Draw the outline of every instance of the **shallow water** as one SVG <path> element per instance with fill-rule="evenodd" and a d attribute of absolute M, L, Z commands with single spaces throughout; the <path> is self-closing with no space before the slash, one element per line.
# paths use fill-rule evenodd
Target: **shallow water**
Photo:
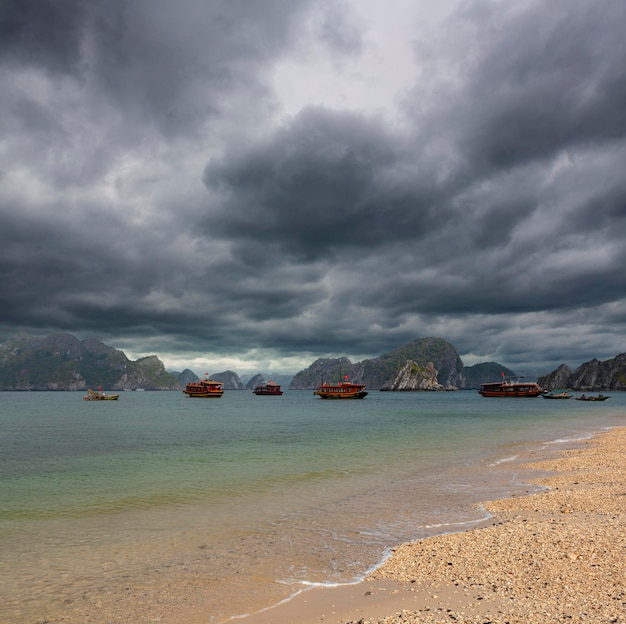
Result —
<path fill-rule="evenodd" d="M 364 401 L 328 402 L 314 398 L 312 392 L 288 391 L 281 397 L 258 397 L 249 392 L 230 391 L 218 400 L 188 399 L 178 392 L 125 392 L 117 402 L 83 402 L 80 393 L 0 393 L 0 574 L 8 622 L 39 622 L 64 615 L 69 623 L 75 610 L 101 604 L 117 604 L 124 614 L 124 600 L 142 601 L 155 620 L 186 592 L 190 601 L 201 601 L 206 622 L 217 622 L 279 601 L 311 583 L 344 583 L 363 577 L 397 543 L 474 524 L 486 517 L 475 502 L 529 490 L 514 460 L 524 449 L 555 450 L 611 426 L 625 424 L 626 396 L 616 392 L 604 403 L 534 399 L 484 399 L 474 392 L 438 393 L 371 393 Z M 255 591 L 240 591 L 253 580 Z M 176 587 L 175 600 L 167 588 Z"/>

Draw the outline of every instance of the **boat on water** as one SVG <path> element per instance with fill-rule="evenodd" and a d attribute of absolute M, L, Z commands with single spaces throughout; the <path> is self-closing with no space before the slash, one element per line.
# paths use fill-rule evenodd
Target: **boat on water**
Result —
<path fill-rule="evenodd" d="M 540 396 L 543 392 L 542 388 L 535 382 L 523 382 L 518 380 L 524 377 L 517 377 L 506 379 L 503 373 L 503 380 L 500 382 L 487 382 L 480 385 L 479 394 L 484 397 L 525 397 L 532 398 Z"/>
<path fill-rule="evenodd" d="M 208 379 L 208 374 L 206 378 L 188 383 L 183 391 L 184 394 L 191 398 L 222 398 L 224 391 L 224 386 L 223 382 Z"/>
<path fill-rule="evenodd" d="M 556 392 L 551 392 L 545 391 L 542 395 L 544 399 L 569 399 L 573 396 L 566 391 Z"/>
<path fill-rule="evenodd" d="M 118 400 L 120 395 L 118 394 L 107 395 L 101 388 L 96 391 L 89 389 L 88 388 L 87 393 L 84 397 L 83 395 L 83 400 L 90 401 L 116 400 Z"/>
<path fill-rule="evenodd" d="M 583 401 L 604 401 L 610 398 L 609 396 L 605 395 L 599 394 L 596 396 L 587 396 L 584 394 L 576 398 L 576 400 Z"/>
<path fill-rule="evenodd" d="M 366 397 L 368 393 L 365 389 L 365 385 L 353 383 L 348 381 L 344 381 L 334 385 L 323 383 L 314 391 L 314 395 L 316 395 L 323 399 L 362 399 Z"/>
<path fill-rule="evenodd" d="M 257 385 L 253 391 L 255 395 L 262 396 L 279 396 L 283 394 L 281 390 L 281 386 L 270 380 L 268 383 L 264 384 Z"/>

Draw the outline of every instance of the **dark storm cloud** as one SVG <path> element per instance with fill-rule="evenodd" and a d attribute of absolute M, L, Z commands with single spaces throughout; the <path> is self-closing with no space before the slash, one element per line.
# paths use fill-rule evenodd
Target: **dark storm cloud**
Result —
<path fill-rule="evenodd" d="M 439 45 L 451 44 L 459 66 L 455 79 L 425 74 L 431 84 L 419 84 L 404 106 L 414 126 L 404 135 L 360 114 L 315 109 L 303 111 L 267 141 L 209 164 L 204 179 L 219 201 L 217 234 L 239 241 L 241 248 L 267 244 L 296 261 L 346 262 L 359 276 L 353 285 L 348 277 L 332 296 L 331 310 L 351 310 L 363 320 L 363 310 L 375 307 L 380 325 L 399 327 L 412 316 L 421 315 L 425 326 L 441 315 L 511 315 L 548 311 L 563 319 L 576 308 L 601 306 L 621 298 L 626 289 L 624 273 L 624 187 L 620 174 L 626 127 L 626 45 L 616 24 L 623 23 L 626 13 L 623 4 L 609 2 L 602 11 L 587 3 L 528 3 L 520 10 L 484 16 L 484 3 L 453 18 Z M 495 23 L 486 40 L 476 21 L 486 17 Z M 436 49 L 434 53 L 446 56 L 451 50 Z M 365 261 L 374 253 L 377 262 Z M 467 57 L 458 52 L 466 45 Z M 365 278 L 369 288 L 359 288 Z"/>
<path fill-rule="evenodd" d="M 184 310 L 179 308 L 185 290 L 212 271 L 193 256 L 206 246 L 190 239 L 179 219 L 190 209 L 186 187 L 177 193 L 169 186 L 188 183 L 179 162 L 186 158 L 192 135 L 201 132 L 208 142 L 220 131 L 230 107 L 253 96 L 259 120 L 271 109 L 271 95 L 261 79 L 263 64 L 280 52 L 291 36 L 290 23 L 307 4 L 270 0 L 252 3 L 190 1 L 180 4 L 148 2 L 68 3 L 29 2 L 9 3 L 2 12 L 2 70 L 6 88 L 0 98 L 3 114 L 5 193 L 0 199 L 3 280 L 0 287 L 6 325 L 101 331 L 109 324 L 135 328 L 145 326 L 166 331 L 189 321 Z M 148 163 L 141 179 L 127 182 L 124 171 L 143 158 Z M 200 170 L 191 173 L 198 189 Z"/>
<path fill-rule="evenodd" d="M 2 329 L 65 330 L 175 351 L 244 354 L 252 348 L 282 353 L 377 355 L 420 336 L 441 335 L 474 359 L 495 359 L 509 366 L 536 367 L 614 355 L 623 350 L 625 274 L 626 190 L 622 168 L 626 158 L 626 46 L 620 28 L 626 21 L 626 5 L 612 0 L 460 4 L 435 33 L 414 32 L 415 77 L 401 101 L 401 118 L 350 108 L 310 105 L 276 123 L 280 105 L 273 86 L 275 64 L 302 55 L 303 46 L 326 51 L 336 64 L 353 62 L 368 49 L 365 22 L 340 2 L 156 2 L 9 2 L 0 17 L 0 71 L 5 87 L 0 94 L 0 292 Z"/>
<path fill-rule="evenodd" d="M 396 146 L 401 138 L 386 131 L 381 121 L 365 119 L 358 115 L 321 109 L 306 109 L 286 128 L 253 150 L 228 156 L 220 162 L 210 164 L 205 171 L 204 181 L 219 201 L 219 211 L 210 215 L 217 222 L 212 230 L 232 240 L 243 240 L 245 245 L 274 243 L 278 251 L 296 259 L 332 259 L 337 253 L 351 248 L 374 247 L 387 244 L 389 240 L 418 242 L 424 232 L 437 226 L 433 208 L 438 193 L 431 181 L 421 176 L 420 182 L 397 180 L 394 170 L 400 159 Z"/>
<path fill-rule="evenodd" d="M 505 24 L 507 29 L 495 34 L 486 54 L 479 52 L 479 59 L 467 67 L 467 83 L 460 94 L 467 103 L 463 146 L 468 154 L 478 154 L 488 167 L 509 167 L 544 158 L 551 159 L 558 151 L 622 139 L 626 130 L 626 68 L 623 61 L 626 55 L 626 43 L 614 25 L 624 20 L 624 6 L 618 2 L 604 2 L 599 12 L 592 3 L 576 1 L 531 6 Z"/>
<path fill-rule="evenodd" d="M 266 86 L 258 79 L 259 67 L 272 58 L 282 49 L 289 34 L 289 24 L 301 3 L 290 4 L 283 0 L 264 0 L 252 3 L 187 1 L 183 7 L 167 2 L 161 3 L 154 10 L 154 3 L 145 1 L 107 4 L 94 15 L 93 26 L 88 39 L 88 58 L 94 77 L 102 91 L 125 107 L 125 113 L 140 116 L 150 115 L 160 131 L 166 133 L 197 132 L 198 125 L 228 112 L 229 100 L 233 93 L 244 85 L 260 98 L 268 96 Z"/>
<path fill-rule="evenodd" d="M 89 3 L 82 0 L 65 0 L 59 3 L 52 0 L 3 0 L 0 16 L 0 59 L 5 63 L 18 66 L 25 65 L 37 66 L 56 73 L 72 73 L 78 69 L 84 24 Z"/>

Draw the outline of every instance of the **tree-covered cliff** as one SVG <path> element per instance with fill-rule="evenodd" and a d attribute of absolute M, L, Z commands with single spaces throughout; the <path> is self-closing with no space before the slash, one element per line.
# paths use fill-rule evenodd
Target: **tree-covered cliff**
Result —
<path fill-rule="evenodd" d="M 181 383 L 176 377 L 166 371 L 162 362 L 155 356 L 150 356 L 134 361 L 129 360 L 123 352 L 108 346 L 96 339 L 80 340 L 69 333 L 55 333 L 42 338 L 36 338 L 24 333 L 12 335 L 0 348 L 0 390 L 81 390 L 100 387 L 117 390 L 142 388 L 149 389 L 181 389 Z"/>
<path fill-rule="evenodd" d="M 347 375 L 352 382 L 363 383 L 371 390 L 391 387 L 398 374 L 408 361 L 413 361 L 418 367 L 427 367 L 431 362 L 437 371 L 437 381 L 443 388 L 463 388 L 464 384 L 463 364 L 454 347 L 443 338 L 426 338 L 415 340 L 391 352 L 374 359 L 370 359 L 354 364 L 348 358 L 322 358 L 317 360 L 306 369 L 297 373 L 292 380 L 290 389 L 313 389 L 322 381 L 334 384 Z"/>
<path fill-rule="evenodd" d="M 538 383 L 545 389 L 554 389 L 567 388 L 579 391 L 602 391 L 611 390 L 622 391 L 626 390 L 626 352 L 604 361 L 594 359 L 584 363 L 572 372 L 567 365 L 563 364 L 549 374 L 539 378 Z"/>

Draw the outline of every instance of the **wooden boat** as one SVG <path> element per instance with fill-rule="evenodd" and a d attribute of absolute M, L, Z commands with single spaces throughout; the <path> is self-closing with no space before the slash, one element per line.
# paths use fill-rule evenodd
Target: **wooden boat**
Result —
<path fill-rule="evenodd" d="M 183 391 L 184 394 L 191 398 L 222 398 L 224 391 L 223 382 L 211 380 L 208 376 L 204 379 L 188 383 Z"/>
<path fill-rule="evenodd" d="M 83 395 L 83 400 L 90 401 L 116 400 L 120 399 L 119 398 L 119 394 L 107 395 L 100 388 L 97 392 L 88 388 L 87 393 L 84 397 Z"/>
<path fill-rule="evenodd" d="M 257 386 L 253 391 L 255 395 L 264 396 L 279 396 L 283 394 L 281 390 L 281 386 L 271 380 L 266 384 L 261 384 Z"/>
<path fill-rule="evenodd" d="M 559 392 L 549 392 L 545 391 L 542 395 L 544 399 L 568 399 L 572 398 L 573 395 L 570 394 L 565 391 Z"/>
<path fill-rule="evenodd" d="M 532 398 L 540 396 L 543 392 L 542 388 L 537 383 L 531 382 L 521 382 L 516 380 L 521 378 L 517 377 L 512 380 L 505 379 L 503 374 L 503 381 L 499 382 L 489 382 L 480 384 L 479 394 L 484 397 L 525 397 Z"/>
<path fill-rule="evenodd" d="M 362 399 L 369 393 L 365 391 L 365 385 L 361 384 L 357 384 L 346 381 L 334 385 L 330 385 L 323 383 L 314 391 L 314 395 L 316 395 L 323 399 Z"/>
<path fill-rule="evenodd" d="M 610 398 L 609 396 L 605 395 L 599 394 L 596 396 L 587 396 L 583 394 L 579 397 L 576 397 L 576 400 L 583 401 L 604 401 Z"/>

